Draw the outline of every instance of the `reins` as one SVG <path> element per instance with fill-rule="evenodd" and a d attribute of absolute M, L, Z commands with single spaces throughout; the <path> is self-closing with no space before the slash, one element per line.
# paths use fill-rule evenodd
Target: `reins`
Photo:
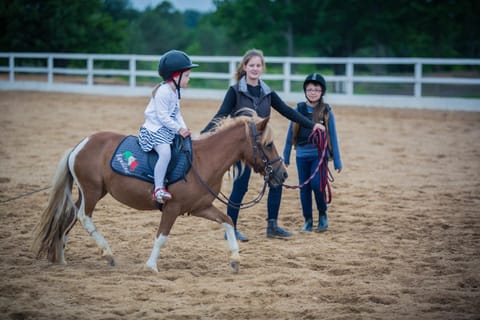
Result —
<path fill-rule="evenodd" d="M 222 203 L 230 207 L 237 209 L 244 209 L 252 207 L 261 201 L 265 193 L 266 187 L 271 176 L 273 172 L 272 164 L 278 161 L 281 161 L 281 156 L 269 161 L 258 139 L 262 135 L 257 134 L 255 124 L 252 120 L 250 124 L 251 128 L 251 135 L 253 148 L 254 166 L 254 171 L 258 173 L 256 158 L 257 148 L 261 151 L 262 158 L 262 162 L 264 166 L 264 184 L 261 191 L 253 200 L 243 203 L 235 203 L 231 202 L 227 196 L 220 191 L 217 195 L 205 182 L 200 176 L 198 172 L 192 162 L 190 163 L 192 170 L 195 175 L 197 179 L 208 192 L 216 199 Z"/>
<path fill-rule="evenodd" d="M 317 146 L 318 154 L 320 160 L 315 170 L 308 179 L 301 184 L 293 186 L 291 185 L 283 184 L 284 187 L 290 189 L 296 189 L 301 188 L 308 184 L 314 178 L 321 168 L 324 168 L 320 172 L 320 190 L 323 194 L 324 200 L 327 203 L 331 203 L 332 197 L 331 189 L 329 181 L 333 182 L 334 180 L 333 176 L 330 171 L 328 167 L 328 162 L 325 157 L 326 151 L 328 148 L 328 141 L 327 136 L 325 131 L 318 130 L 314 130 L 309 136 L 308 138 L 313 144 Z"/>
<path fill-rule="evenodd" d="M 192 163 L 192 169 L 198 181 L 206 188 L 209 193 L 222 203 L 230 207 L 237 209 L 244 209 L 252 207 L 261 201 L 264 195 L 268 181 L 268 179 L 265 181 L 261 191 L 253 200 L 243 203 L 235 203 L 231 202 L 227 196 L 221 191 L 217 194 L 207 185 L 199 175 Z"/>

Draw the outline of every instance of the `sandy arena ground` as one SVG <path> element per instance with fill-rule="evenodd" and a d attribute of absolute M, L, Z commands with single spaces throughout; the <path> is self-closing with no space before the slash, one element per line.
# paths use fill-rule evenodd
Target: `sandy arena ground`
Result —
<path fill-rule="evenodd" d="M 392 109 L 358 108 L 334 105 L 344 165 L 343 173 L 335 174 L 332 203 L 329 210 L 330 230 L 322 234 L 303 234 L 299 232 L 303 222 L 297 190 L 285 190 L 280 215 L 280 224 L 295 233 L 289 240 L 265 239 L 266 200 L 241 212 L 238 228 L 250 237 L 249 243 L 239 243 L 242 260 L 240 274 L 233 274 L 228 267 L 228 250 L 221 226 L 206 220 L 188 216 L 179 217 L 158 262 L 159 274 L 144 271 L 143 266 L 151 251 L 161 213 L 154 211 L 137 211 L 120 204 L 108 196 L 99 203 L 93 217 L 97 226 L 109 242 L 117 258 L 117 267 L 109 267 L 102 258 L 94 241 L 78 223 L 71 232 L 66 251 L 67 265 L 51 265 L 45 260 L 35 260 L 30 250 L 32 230 L 46 204 L 49 190 L 34 192 L 49 187 L 57 162 L 65 150 L 92 132 L 110 130 L 128 134 L 137 134 L 148 98 L 132 98 L 25 92 L 0 92 L 0 120 L 1 124 L 0 159 L 0 319 L 372 319 L 480 319 L 480 113 Z M 196 136 L 219 107 L 219 101 L 183 100 L 182 107 L 184 117 Z M 271 122 L 276 133 L 276 145 L 282 150 L 288 121 L 274 111 Z M 261 189 L 262 177 L 252 178 L 248 197 L 253 198 Z M 291 165 L 288 184 L 298 184 L 295 166 Z M 227 179 L 223 189 L 228 193 L 230 186 Z M 35 193 L 13 199 L 29 192 Z"/>

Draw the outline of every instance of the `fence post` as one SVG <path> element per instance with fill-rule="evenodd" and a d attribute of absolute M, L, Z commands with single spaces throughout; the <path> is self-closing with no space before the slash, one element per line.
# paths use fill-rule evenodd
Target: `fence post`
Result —
<path fill-rule="evenodd" d="M 93 58 L 89 56 L 88 55 L 87 62 L 87 85 L 89 86 L 93 86 Z"/>
<path fill-rule="evenodd" d="M 353 62 L 349 61 L 347 61 L 346 66 L 346 74 L 347 78 L 346 83 L 346 94 L 350 96 L 354 94 L 354 85 L 353 81 L 354 71 L 354 66 Z"/>
<path fill-rule="evenodd" d="M 134 56 L 132 56 L 129 61 L 129 70 L 130 74 L 129 77 L 129 84 L 131 88 L 136 87 L 136 60 Z"/>
<path fill-rule="evenodd" d="M 12 54 L 10 55 L 9 56 L 9 81 L 11 82 L 15 82 L 15 75 L 14 71 L 15 67 L 14 55 Z"/>
<path fill-rule="evenodd" d="M 286 59 L 283 64 L 283 71 L 284 75 L 283 84 L 283 90 L 285 94 L 289 94 L 291 90 L 291 81 L 290 77 L 291 71 L 291 64 L 289 59 Z"/>
<path fill-rule="evenodd" d="M 48 67 L 47 75 L 48 83 L 50 86 L 53 82 L 53 56 L 49 55 L 47 59 L 47 69 Z"/>
<path fill-rule="evenodd" d="M 233 58 L 229 63 L 229 72 L 230 76 L 229 83 L 230 86 L 235 84 L 235 79 L 236 66 L 235 61 Z"/>
<path fill-rule="evenodd" d="M 415 79 L 414 86 L 414 96 L 417 97 L 421 97 L 422 95 L 422 64 L 421 62 L 417 62 L 415 63 L 414 78 Z"/>

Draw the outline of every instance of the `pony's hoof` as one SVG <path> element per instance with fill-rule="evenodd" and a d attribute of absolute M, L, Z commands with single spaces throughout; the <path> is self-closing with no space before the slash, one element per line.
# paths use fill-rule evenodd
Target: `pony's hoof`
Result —
<path fill-rule="evenodd" d="M 106 260 L 108 264 L 109 265 L 113 267 L 117 264 L 116 263 L 113 257 L 114 256 L 108 255 L 103 255 L 102 258 Z"/>
<path fill-rule="evenodd" d="M 239 273 L 240 263 L 237 261 L 231 261 L 230 263 L 230 267 L 231 267 L 233 272 L 235 273 Z"/>
<path fill-rule="evenodd" d="M 157 273 L 159 272 L 157 267 L 156 265 L 152 266 L 151 266 L 147 264 L 144 265 L 144 270 L 152 272 Z"/>

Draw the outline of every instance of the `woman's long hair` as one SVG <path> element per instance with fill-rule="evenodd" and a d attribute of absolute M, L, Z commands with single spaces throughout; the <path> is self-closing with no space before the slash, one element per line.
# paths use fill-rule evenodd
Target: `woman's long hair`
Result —
<path fill-rule="evenodd" d="M 260 57 L 261 59 L 264 71 L 266 70 L 266 67 L 263 53 L 261 50 L 255 49 L 249 49 L 244 55 L 241 62 L 240 63 L 237 68 L 235 75 L 235 80 L 238 82 L 246 73 L 243 69 L 245 65 L 247 65 L 249 61 L 252 57 Z"/>

